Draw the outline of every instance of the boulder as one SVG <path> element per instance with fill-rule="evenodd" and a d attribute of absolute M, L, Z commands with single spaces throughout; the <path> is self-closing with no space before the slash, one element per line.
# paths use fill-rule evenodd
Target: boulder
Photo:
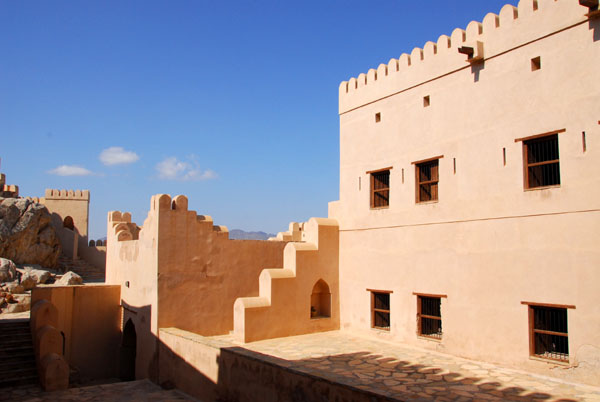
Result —
<path fill-rule="evenodd" d="M 35 279 L 36 284 L 43 284 L 48 283 L 53 276 L 52 272 L 51 272 L 36 264 L 27 264 L 25 265 L 21 265 L 17 266 L 17 270 L 23 274 L 24 279 L 26 274 Z"/>
<path fill-rule="evenodd" d="M 51 216 L 45 206 L 28 199 L 16 198 L 0 198 L 0 256 L 11 260 L 18 264 L 38 264 L 48 267 L 56 267 L 61 250 L 59 240 L 51 224 Z"/>
<path fill-rule="evenodd" d="M 23 286 L 21 285 L 16 281 L 12 282 L 10 282 L 5 285 L 5 289 L 9 292 L 13 294 L 20 294 L 24 293 L 25 290 Z"/>
<path fill-rule="evenodd" d="M 29 311 L 30 305 L 28 304 L 20 303 L 16 303 L 14 304 L 8 304 L 4 310 L 2 311 L 5 313 L 17 313 L 22 312 Z"/>
<path fill-rule="evenodd" d="M 37 285 L 38 281 L 36 276 L 32 275 L 31 272 L 26 272 L 26 273 L 22 275 L 21 282 L 21 287 L 22 285 L 25 291 L 33 289 Z"/>
<path fill-rule="evenodd" d="M 0 258 L 0 282 L 10 282 L 14 281 L 17 277 L 16 276 L 16 272 L 17 272 L 15 264 L 11 260 L 4 258 Z"/>
<path fill-rule="evenodd" d="M 71 270 L 63 275 L 61 279 L 55 282 L 55 285 L 62 286 L 64 286 L 79 285 L 83 283 L 83 278 Z"/>

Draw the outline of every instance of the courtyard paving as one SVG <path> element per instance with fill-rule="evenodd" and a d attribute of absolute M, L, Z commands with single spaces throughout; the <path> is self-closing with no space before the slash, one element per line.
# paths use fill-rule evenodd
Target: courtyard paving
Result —
<path fill-rule="evenodd" d="M 400 400 L 414 399 L 444 401 L 468 401 L 472 400 L 491 401 L 600 401 L 600 387 L 569 383 L 548 377 L 500 367 L 496 365 L 473 361 L 431 351 L 400 345 L 395 343 L 354 336 L 344 332 L 334 331 L 322 333 L 261 341 L 240 345 L 247 349 L 281 359 L 276 362 L 296 370 Z M 228 341 L 227 336 L 219 341 Z"/>
<path fill-rule="evenodd" d="M 148 380 L 139 380 L 141 381 L 122 382 L 77 388 L 72 388 L 63 391 L 45 392 L 38 386 L 30 386 L 9 388 L 0 390 L 0 401 L 47 402 L 45 401 L 60 402 L 84 401 L 107 402 L 111 401 L 118 402 L 124 401 L 145 402 L 164 402 L 199 401 L 177 390 L 165 390 Z"/>

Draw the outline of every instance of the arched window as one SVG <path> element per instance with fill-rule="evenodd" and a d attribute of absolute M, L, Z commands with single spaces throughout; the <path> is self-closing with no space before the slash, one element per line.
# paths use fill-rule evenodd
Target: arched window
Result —
<path fill-rule="evenodd" d="M 311 319 L 318 318 L 327 317 L 331 317 L 331 295 L 329 287 L 326 282 L 321 279 L 317 281 L 313 288 L 311 296 L 311 306 L 310 313 Z"/>
<path fill-rule="evenodd" d="M 64 218 L 63 223 L 63 227 L 72 230 L 74 230 L 74 222 L 72 217 L 70 216 L 68 216 Z"/>

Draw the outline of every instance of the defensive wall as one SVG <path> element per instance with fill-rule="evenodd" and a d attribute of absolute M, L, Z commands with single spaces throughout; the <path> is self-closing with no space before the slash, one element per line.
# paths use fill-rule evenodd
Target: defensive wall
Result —
<path fill-rule="evenodd" d="M 600 280 L 600 231 L 600 128 L 599 122 L 600 86 L 597 68 L 600 63 L 600 29 L 596 11 L 569 0 L 522 0 L 517 7 L 505 5 L 498 15 L 493 14 L 411 52 L 340 85 L 340 200 L 330 203 L 329 215 L 340 223 L 340 301 L 342 329 L 571 380 L 596 384 L 600 374 L 600 297 L 596 287 Z M 568 356 L 557 359 L 536 358 L 532 353 L 533 323 L 530 313 L 540 307 L 556 308 L 565 314 L 568 328 Z M 556 150 L 557 183 L 534 188 L 528 187 L 527 143 L 551 137 Z M 435 337 L 420 336 L 418 301 L 430 296 L 441 304 L 440 332 Z M 420 201 L 422 166 L 435 162 L 435 197 L 425 203 Z M 373 295 L 388 294 L 389 328 L 374 326 Z M 374 174 L 384 171 L 387 176 L 387 205 L 372 206 Z"/>
<path fill-rule="evenodd" d="M 172 198 L 164 193 L 152 197 L 150 210 L 142 228 L 131 222 L 131 214 L 114 211 L 109 213 L 107 232 L 107 283 L 121 285 L 121 304 L 123 308 L 123 323 L 130 321 L 134 326 L 137 338 L 136 378 L 157 378 L 159 328 L 175 327 L 205 336 L 227 334 L 234 329 L 233 306 L 237 297 L 259 295 L 259 274 L 264 267 L 282 267 L 285 241 L 229 240 L 227 227 L 214 225 L 211 217 L 199 215 L 194 211 L 189 211 L 187 198 L 182 195 Z"/>
<path fill-rule="evenodd" d="M 114 378 L 118 376 L 119 363 L 118 358 L 121 331 L 120 290 L 119 286 L 93 285 L 83 286 L 63 286 L 37 287 L 33 289 L 31 301 L 31 327 L 40 377 L 43 386 L 47 391 L 68 388 L 70 374 L 75 379 L 84 382 L 101 379 Z"/>
<path fill-rule="evenodd" d="M 96 241 L 88 238 L 90 190 L 72 190 L 46 189 L 44 197 L 26 197 L 33 201 L 45 205 L 52 217 L 52 224 L 59 238 L 62 248 L 62 254 L 71 259 L 81 258 L 98 269 L 104 269 L 106 264 L 106 251 L 105 242 L 101 240 Z"/>
<path fill-rule="evenodd" d="M 7 185 L 6 182 L 6 178 L 5 174 L 0 173 L 0 197 L 9 198 L 14 198 L 18 197 L 19 191 L 19 190 L 18 186 L 14 185 Z"/>

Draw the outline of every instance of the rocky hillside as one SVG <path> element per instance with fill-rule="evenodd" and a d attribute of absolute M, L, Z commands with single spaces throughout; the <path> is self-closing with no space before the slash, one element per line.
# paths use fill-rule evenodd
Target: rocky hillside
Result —
<path fill-rule="evenodd" d="M 247 232 L 243 230 L 238 229 L 234 229 L 229 231 L 229 239 L 248 240 L 266 240 L 270 237 L 273 237 L 277 235 L 266 233 L 261 231 L 255 232 Z"/>
<path fill-rule="evenodd" d="M 0 198 L 0 256 L 11 260 L 17 264 L 38 264 L 42 266 L 52 268 L 56 266 L 61 250 L 59 240 L 51 223 L 51 216 L 45 206 L 27 199 L 19 198 Z"/>

